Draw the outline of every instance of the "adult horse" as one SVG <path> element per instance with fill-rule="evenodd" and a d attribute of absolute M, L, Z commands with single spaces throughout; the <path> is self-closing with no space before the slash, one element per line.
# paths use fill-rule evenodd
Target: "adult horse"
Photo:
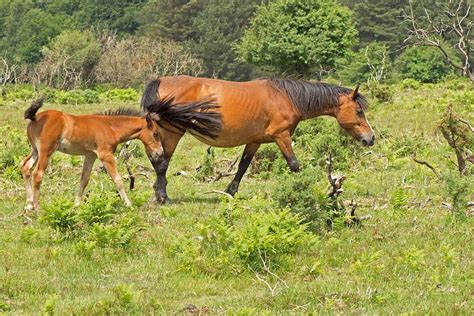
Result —
<path fill-rule="evenodd" d="M 185 76 L 176 76 L 157 79 L 147 84 L 140 105 L 145 112 L 151 104 L 162 98 L 174 97 L 177 102 L 192 102 L 207 97 L 212 97 L 220 106 L 219 110 L 222 115 L 222 128 L 216 138 L 212 139 L 191 131 L 194 136 L 206 144 L 217 147 L 230 147 L 246 145 L 235 176 L 226 191 L 232 195 L 237 192 L 240 182 L 259 146 L 263 143 L 275 142 L 279 147 L 292 171 L 299 172 L 299 165 L 292 148 L 291 136 L 300 121 L 324 115 L 335 117 L 342 128 L 365 145 L 372 146 L 375 140 L 374 133 L 364 114 L 368 102 L 358 91 L 358 87 L 352 89 L 325 83 L 319 83 L 296 79 L 262 79 L 246 82 L 234 82 Z M 185 131 L 165 123 L 160 131 L 163 144 L 164 154 L 154 165 L 157 179 L 154 187 L 157 201 L 163 203 L 168 199 L 166 188 L 167 183 L 166 174 L 170 160 L 178 143 Z"/>

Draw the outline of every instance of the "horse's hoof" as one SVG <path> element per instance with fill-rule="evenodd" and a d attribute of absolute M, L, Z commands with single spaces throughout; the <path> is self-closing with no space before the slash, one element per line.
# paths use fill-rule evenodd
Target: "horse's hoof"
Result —
<path fill-rule="evenodd" d="M 155 197 L 153 201 L 154 203 L 159 204 L 163 204 L 161 205 L 167 204 L 171 204 L 172 202 L 171 198 L 170 200 L 167 196 L 165 197 Z"/>

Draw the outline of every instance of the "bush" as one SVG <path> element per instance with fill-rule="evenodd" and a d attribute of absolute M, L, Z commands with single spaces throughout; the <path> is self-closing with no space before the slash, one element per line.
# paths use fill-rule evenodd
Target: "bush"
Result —
<path fill-rule="evenodd" d="M 174 244 L 170 253 L 179 260 L 184 268 L 190 270 L 205 270 L 212 273 L 241 273 L 248 270 L 263 270 L 262 260 L 281 267 L 285 265 L 287 256 L 293 254 L 314 244 L 317 238 L 307 231 L 307 225 L 302 223 L 302 218 L 284 209 L 279 208 L 271 201 L 258 197 L 249 200 L 234 199 L 228 203 L 222 203 L 223 211 L 220 217 L 210 219 L 199 225 L 200 237 L 189 237 Z"/>
<path fill-rule="evenodd" d="M 388 55 L 388 46 L 384 44 L 374 42 L 369 44 L 366 48 L 355 53 L 354 57 L 350 59 L 350 62 L 345 64 L 340 67 L 336 74 L 344 82 L 352 84 L 358 82 L 360 83 L 365 82 L 384 82 L 389 75 L 392 69 L 390 57 Z"/>
<path fill-rule="evenodd" d="M 324 231 L 333 218 L 337 210 L 331 200 L 327 196 L 327 192 L 328 185 L 326 182 L 326 175 L 322 173 L 321 169 L 307 168 L 296 175 L 292 174 L 282 175 L 280 180 L 271 197 L 283 208 L 288 208 L 294 213 L 301 217 L 308 226 L 311 231 L 318 232 Z M 314 180 L 321 179 L 321 181 Z"/>
<path fill-rule="evenodd" d="M 435 83 L 440 81 L 453 72 L 451 68 L 446 62 L 441 53 L 435 49 L 430 47 L 412 47 L 405 50 L 395 61 L 395 67 L 398 71 L 397 76 L 402 79 L 411 78 L 424 83 Z"/>
<path fill-rule="evenodd" d="M 89 257 L 96 248 L 130 249 L 131 245 L 139 231 L 143 229 L 141 218 L 132 210 L 125 210 L 121 201 L 117 196 L 108 194 L 92 194 L 86 202 L 76 209 L 72 209 L 72 203 L 64 198 L 55 199 L 52 203 L 43 206 L 44 211 L 41 215 L 41 222 L 46 224 L 54 230 L 60 233 L 59 237 L 70 237 L 72 241 L 76 243 L 76 248 L 77 252 Z"/>
<path fill-rule="evenodd" d="M 376 99 L 380 102 L 391 102 L 393 98 L 394 93 L 391 87 L 391 86 L 388 85 L 375 82 L 369 82 L 369 84 L 367 85 L 371 95 L 371 97 Z"/>
<path fill-rule="evenodd" d="M 138 101 L 139 97 L 139 94 L 136 89 L 130 88 L 126 89 L 114 89 L 108 90 L 106 91 L 102 94 L 104 99 L 111 101 Z"/>
<path fill-rule="evenodd" d="M 29 148 L 26 136 L 22 133 L 8 125 L 0 127 L 0 133 L 2 136 L 0 143 L 0 171 L 4 172 L 10 167 L 14 173 L 20 176 L 20 171 L 18 167 L 21 161 L 29 152 Z"/>
<path fill-rule="evenodd" d="M 95 67 L 99 61 L 100 55 L 100 46 L 98 40 L 91 31 L 64 31 L 52 40 L 48 47 L 43 48 L 42 52 L 44 57 L 41 62 L 37 67 L 36 71 L 38 75 L 39 82 L 52 87 L 67 89 L 74 88 L 90 83 L 94 80 L 93 76 Z"/>
<path fill-rule="evenodd" d="M 325 168 L 327 155 L 330 151 L 333 158 L 338 164 L 339 168 L 344 168 L 348 167 L 351 160 L 356 159 L 360 153 L 360 146 L 351 136 L 345 135 L 345 133 L 333 119 L 319 118 L 318 119 L 305 121 L 299 124 L 295 132 L 293 139 L 297 147 L 304 147 L 304 156 L 299 157 L 300 161 L 304 161 L 313 166 L 319 166 Z"/>
<path fill-rule="evenodd" d="M 410 88 L 416 90 L 420 88 L 421 86 L 420 82 L 416 80 L 411 78 L 406 78 L 408 79 L 404 79 L 401 83 L 401 87 L 404 89 L 406 89 Z"/>
<path fill-rule="evenodd" d="M 197 75 L 201 70 L 201 62 L 197 59 L 185 48 L 179 44 L 168 41 L 155 41 L 145 38 L 128 38 L 119 40 L 114 36 L 109 36 L 104 42 L 104 52 L 101 57 L 97 69 L 96 73 L 98 81 L 102 83 L 111 83 L 116 86 L 121 87 L 137 87 L 142 85 L 149 80 L 162 76 L 169 75 L 184 74 Z"/>

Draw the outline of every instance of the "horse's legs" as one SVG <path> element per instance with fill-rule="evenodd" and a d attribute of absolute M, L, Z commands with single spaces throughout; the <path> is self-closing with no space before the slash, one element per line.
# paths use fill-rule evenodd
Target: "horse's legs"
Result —
<path fill-rule="evenodd" d="M 35 167 L 32 175 L 33 183 L 33 209 L 38 210 L 39 208 L 39 197 L 40 193 L 39 192 L 42 181 L 44 175 L 44 171 L 45 171 L 48 165 L 50 157 L 54 151 L 53 147 L 45 149 L 41 148 L 38 154 L 38 161 L 36 167 Z"/>
<path fill-rule="evenodd" d="M 91 172 L 96 158 L 95 154 L 90 154 L 92 155 L 86 155 L 84 161 L 79 190 L 77 196 L 76 196 L 74 205 L 79 206 L 81 202 L 84 191 L 89 181 Z"/>
<path fill-rule="evenodd" d="M 169 162 L 173 154 L 180 139 L 182 138 L 183 134 L 179 134 L 167 131 L 169 132 L 163 132 L 162 139 L 162 143 L 164 151 L 164 154 L 156 160 L 151 161 L 153 166 L 156 173 L 157 179 L 154 185 L 155 195 L 155 201 L 159 203 L 163 204 L 170 201 L 167 195 L 167 189 L 166 191 L 167 183 L 166 174 L 169 164 Z"/>
<path fill-rule="evenodd" d="M 254 156 L 260 145 L 259 143 L 251 143 L 246 145 L 243 154 L 239 163 L 238 170 L 234 178 L 227 188 L 226 192 L 233 196 L 238 190 L 240 182 L 243 176 L 249 167 L 250 163 Z"/>
<path fill-rule="evenodd" d="M 20 164 L 20 167 L 25 186 L 26 192 L 26 205 L 25 210 L 28 211 L 33 209 L 33 194 L 31 182 L 31 169 L 35 163 L 38 157 L 38 153 L 34 147 L 32 151 L 26 158 L 24 158 Z"/>
<path fill-rule="evenodd" d="M 120 195 L 123 201 L 127 207 L 131 207 L 131 202 L 126 194 L 123 183 L 121 177 L 118 172 L 116 166 L 116 161 L 112 153 L 107 153 L 99 155 L 99 158 L 105 167 L 110 176 L 116 185 L 118 189 Z"/>
<path fill-rule="evenodd" d="M 291 141 L 291 137 L 289 133 L 285 133 L 275 138 L 275 141 L 279 147 L 285 158 L 289 167 L 292 172 L 299 172 L 300 169 L 299 164 L 295 155 L 293 151 Z"/>

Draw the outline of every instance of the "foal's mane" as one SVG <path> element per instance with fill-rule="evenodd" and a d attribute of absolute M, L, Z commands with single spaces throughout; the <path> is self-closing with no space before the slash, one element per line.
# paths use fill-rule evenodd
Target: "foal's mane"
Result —
<path fill-rule="evenodd" d="M 109 109 L 102 112 L 96 113 L 96 115 L 115 116 L 132 116 L 143 117 L 144 113 L 141 111 L 136 109 L 120 107 L 121 108 L 115 109 Z"/>
<path fill-rule="evenodd" d="M 299 108 L 302 113 L 310 113 L 315 111 L 319 111 L 340 106 L 339 97 L 342 95 L 347 95 L 353 92 L 352 89 L 328 83 L 312 82 L 301 79 L 287 79 L 269 78 L 268 81 L 272 87 L 282 92 L 287 94 L 294 106 Z M 368 103 L 365 97 L 358 93 L 354 101 L 365 111 L 368 107 Z"/>

